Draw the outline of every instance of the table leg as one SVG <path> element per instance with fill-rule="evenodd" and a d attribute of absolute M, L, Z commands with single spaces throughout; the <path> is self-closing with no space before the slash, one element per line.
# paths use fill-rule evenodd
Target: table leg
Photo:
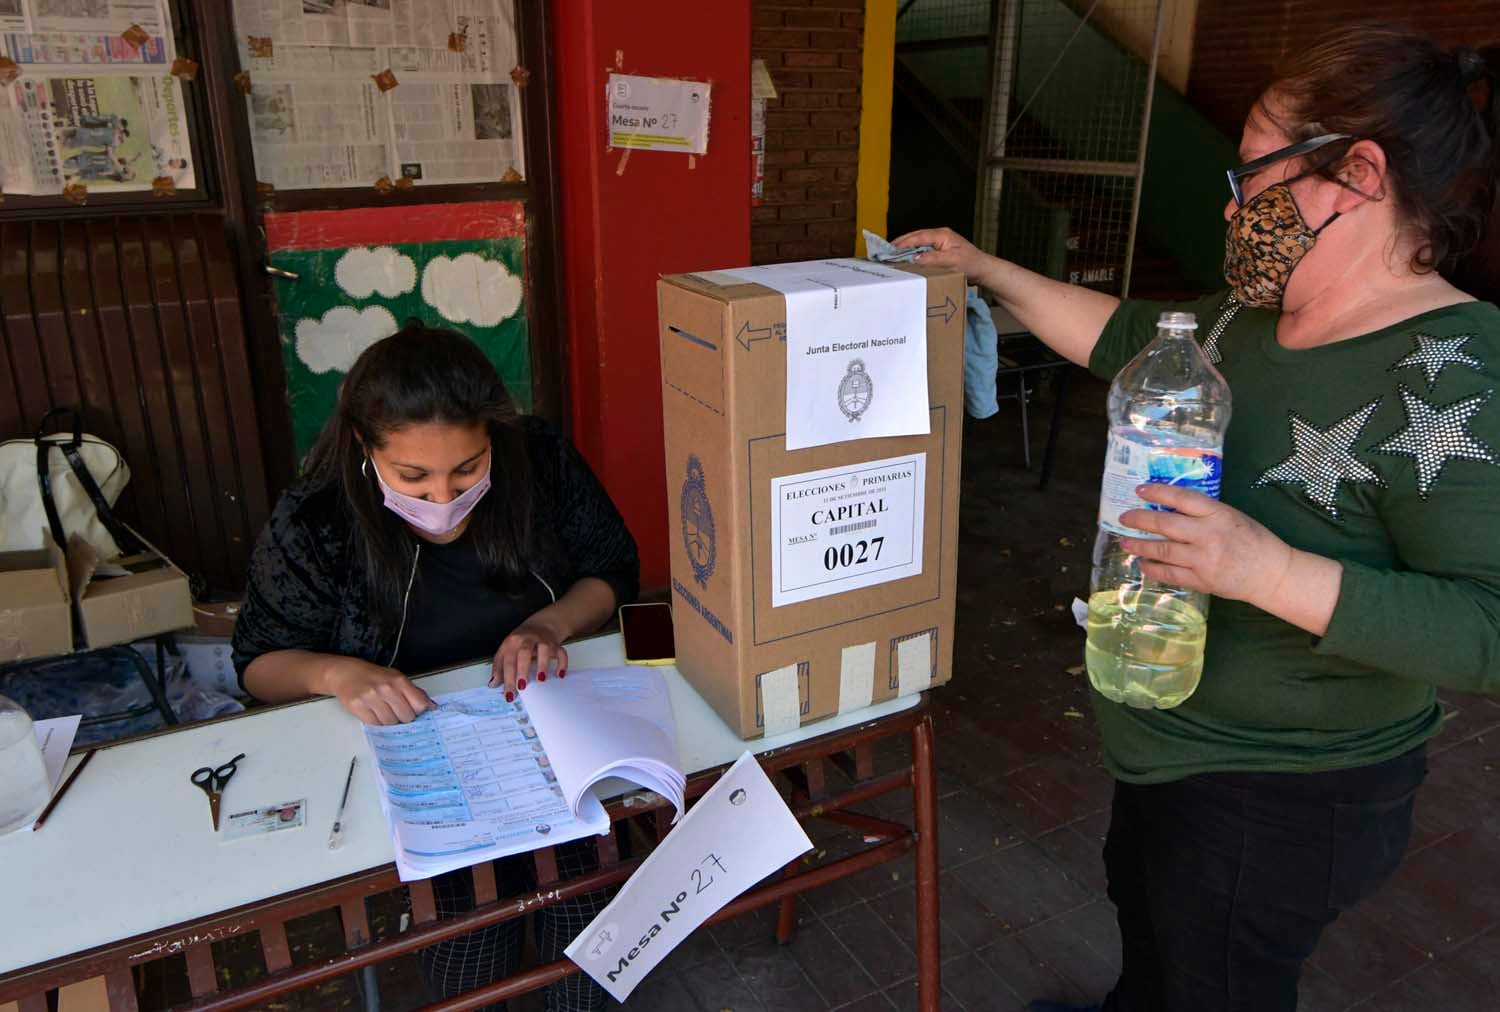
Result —
<path fill-rule="evenodd" d="M 1029 424 L 1029 402 L 1026 383 L 1028 375 L 1023 371 L 1016 374 L 1018 385 L 1018 399 L 1021 415 L 1021 427 L 1023 446 L 1023 461 L 1025 469 L 1029 470 L 1031 462 L 1031 454 Z"/>
<path fill-rule="evenodd" d="M 939 1012 L 941 1001 L 940 970 L 938 821 L 932 720 L 926 716 L 912 731 L 913 757 L 913 793 L 915 824 L 916 905 L 919 1008 L 924 1012 Z"/>
<path fill-rule="evenodd" d="M 796 916 L 796 896 L 788 896 L 781 901 L 779 908 L 778 922 L 776 931 L 777 941 L 779 945 L 786 945 L 790 943 L 795 926 Z"/>
<path fill-rule="evenodd" d="M 122 655 L 133 662 L 156 707 L 161 714 L 167 726 L 176 726 L 179 722 L 166 697 L 163 680 L 157 677 L 157 673 L 152 671 L 150 665 L 139 653 L 129 646 L 110 648 L 115 651 L 123 651 Z"/>
<path fill-rule="evenodd" d="M 377 966 L 364 966 L 359 970 L 358 979 L 358 989 L 362 999 L 364 1012 L 381 1012 L 382 1007 L 380 993 L 378 971 Z"/>
<path fill-rule="evenodd" d="M 105 974 L 107 1001 L 110 1012 L 137 1012 L 138 1008 L 134 982 L 129 964 L 121 964 L 107 969 Z"/>
<path fill-rule="evenodd" d="M 1053 392 L 1054 400 L 1039 482 L 1039 488 L 1045 489 L 1050 481 L 1054 467 L 1057 442 L 1062 421 L 1064 400 L 1072 370 L 1071 366 L 1065 365 L 1059 370 Z"/>

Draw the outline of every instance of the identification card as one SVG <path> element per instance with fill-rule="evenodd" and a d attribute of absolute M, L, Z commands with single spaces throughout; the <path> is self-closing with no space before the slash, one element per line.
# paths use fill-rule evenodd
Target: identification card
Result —
<path fill-rule="evenodd" d="M 305 824 L 306 800 L 300 799 L 280 804 L 233 813 L 225 817 L 222 832 L 225 841 L 236 840 L 301 827 Z"/>

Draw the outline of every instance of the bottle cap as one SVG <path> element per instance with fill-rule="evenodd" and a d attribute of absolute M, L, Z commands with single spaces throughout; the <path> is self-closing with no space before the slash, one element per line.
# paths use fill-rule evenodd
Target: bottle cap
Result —
<path fill-rule="evenodd" d="M 1198 326 L 1195 315 L 1187 312 L 1164 312 L 1159 316 L 1158 327 L 1163 328 L 1196 330 Z"/>

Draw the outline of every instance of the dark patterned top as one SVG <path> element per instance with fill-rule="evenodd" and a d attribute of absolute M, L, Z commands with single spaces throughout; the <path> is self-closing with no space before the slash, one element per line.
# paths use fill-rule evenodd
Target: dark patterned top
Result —
<path fill-rule="evenodd" d="M 354 514 L 336 483 L 313 484 L 304 480 L 283 493 L 257 543 L 251 561 L 244 609 L 236 624 L 232 643 L 234 663 L 242 683 L 246 667 L 261 654 L 289 648 L 354 657 L 388 665 L 395 650 L 398 629 L 375 620 L 360 555 L 352 550 L 358 531 Z M 561 595 L 582 577 L 595 577 L 611 585 L 618 605 L 633 601 L 639 589 L 639 562 L 636 544 L 610 498 L 577 451 L 543 420 L 528 417 L 522 422 L 532 475 L 532 545 L 526 556 L 532 571 Z M 500 486 L 489 494 L 505 494 Z"/>

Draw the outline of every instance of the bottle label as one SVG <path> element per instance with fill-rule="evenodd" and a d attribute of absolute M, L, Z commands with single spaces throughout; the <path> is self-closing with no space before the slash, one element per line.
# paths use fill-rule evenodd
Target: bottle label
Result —
<path fill-rule="evenodd" d="M 1222 452 L 1218 450 L 1181 447 L 1152 447 L 1110 434 L 1100 500 L 1099 526 L 1116 534 L 1145 539 L 1160 539 L 1158 535 L 1149 534 L 1129 528 L 1120 522 L 1120 515 L 1132 509 L 1147 509 L 1170 512 L 1167 508 L 1144 502 L 1134 490 L 1142 484 L 1159 483 L 1190 489 L 1216 499 L 1220 496 L 1222 469 Z"/>

